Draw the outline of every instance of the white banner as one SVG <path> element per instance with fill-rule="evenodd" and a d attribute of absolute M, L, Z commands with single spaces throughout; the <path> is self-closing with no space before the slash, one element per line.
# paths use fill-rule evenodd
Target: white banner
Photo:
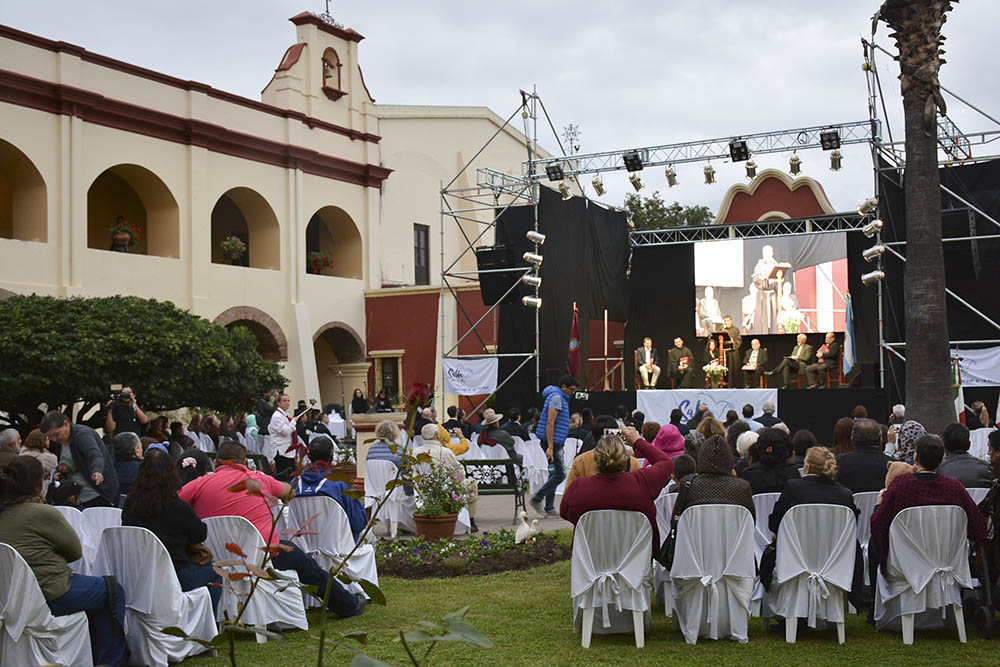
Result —
<path fill-rule="evenodd" d="M 754 407 L 754 416 L 761 415 L 764 402 L 773 402 L 777 408 L 777 389 L 677 389 L 673 390 L 637 390 L 637 407 L 645 416 L 646 420 L 655 421 L 661 424 L 669 424 L 671 411 L 676 408 L 681 410 L 685 422 L 694 415 L 700 405 L 707 405 L 709 409 L 719 421 L 724 421 L 728 410 L 734 410 L 742 417 L 742 406 L 749 404 Z"/>
<path fill-rule="evenodd" d="M 1000 386 L 1000 346 L 982 349 L 950 349 L 951 358 L 960 358 L 961 384 L 966 387 L 983 386 Z"/>
<path fill-rule="evenodd" d="M 498 357 L 479 359 L 452 359 L 442 358 L 445 393 L 463 396 L 469 396 L 489 394 L 496 390 L 498 371 Z"/>

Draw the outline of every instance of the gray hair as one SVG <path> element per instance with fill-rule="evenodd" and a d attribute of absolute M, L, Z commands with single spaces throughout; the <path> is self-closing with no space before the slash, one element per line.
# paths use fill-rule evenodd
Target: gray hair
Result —
<path fill-rule="evenodd" d="M 433 413 L 432 408 L 428 407 L 422 410 L 421 414 L 422 418 L 427 419 L 432 419 L 433 415 Z"/>
<path fill-rule="evenodd" d="M 783 422 L 778 422 L 772 427 L 781 430 L 787 435 L 790 435 L 790 430 L 788 426 Z"/>
<path fill-rule="evenodd" d="M 432 424 L 427 424 L 422 427 L 420 435 L 425 442 L 431 440 L 440 441 L 440 432 L 437 424 L 431 423 Z"/>
<path fill-rule="evenodd" d="M 905 406 L 902 404 L 897 404 L 893 406 L 892 411 L 893 416 L 900 419 L 905 416 Z"/>
<path fill-rule="evenodd" d="M 738 453 L 741 458 L 746 459 L 748 450 L 758 440 L 759 434 L 753 431 L 748 431 L 741 434 L 736 441 L 736 448 Z"/>
<path fill-rule="evenodd" d="M 769 401 L 764 403 L 762 407 L 762 411 L 767 414 L 773 415 L 776 409 L 776 405 L 772 402 Z"/>
<path fill-rule="evenodd" d="M 396 442 L 399 434 L 399 430 L 395 422 L 391 420 L 385 420 L 378 423 L 375 429 L 375 437 L 385 441 Z"/>
<path fill-rule="evenodd" d="M 0 451 L 7 449 L 12 450 L 16 450 L 19 439 L 19 432 L 13 428 L 6 428 L 0 432 Z"/>

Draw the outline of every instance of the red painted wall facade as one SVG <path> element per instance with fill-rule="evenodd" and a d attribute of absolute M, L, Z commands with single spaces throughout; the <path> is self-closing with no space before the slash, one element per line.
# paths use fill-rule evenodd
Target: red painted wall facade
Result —
<path fill-rule="evenodd" d="M 780 211 L 792 218 L 801 218 L 825 213 L 810 186 L 804 185 L 792 190 L 783 182 L 776 178 L 771 177 L 763 180 L 752 195 L 744 192 L 736 193 L 724 219 L 716 222 L 725 223 L 752 222 L 771 211 Z"/>
<path fill-rule="evenodd" d="M 405 350 L 402 362 L 402 391 L 407 391 L 414 382 L 421 381 L 433 385 L 435 376 L 436 362 L 435 356 L 438 321 L 438 308 L 439 296 L 437 292 L 420 294 L 397 294 L 378 297 L 366 296 L 366 347 L 370 351 L 401 349 Z M 369 386 L 377 389 L 374 360 L 370 357 L 366 360 L 372 363 L 369 373 Z"/>

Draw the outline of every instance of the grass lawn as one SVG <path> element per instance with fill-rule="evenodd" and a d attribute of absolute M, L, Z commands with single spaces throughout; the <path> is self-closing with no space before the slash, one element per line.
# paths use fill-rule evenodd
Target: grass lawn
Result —
<path fill-rule="evenodd" d="M 900 634 L 877 633 L 859 616 L 848 617 L 845 645 L 837 645 L 835 628 L 821 633 L 800 630 L 797 645 L 785 644 L 783 631 L 762 632 L 760 619 L 752 618 L 748 645 L 705 640 L 689 647 L 659 607 L 653 610 L 652 627 L 647 631 L 645 648 L 636 650 L 632 635 L 594 635 L 590 650 L 581 649 L 579 635 L 573 632 L 569 591 L 570 561 L 522 571 L 486 576 L 415 580 L 384 577 L 380 582 L 388 600 L 388 607 L 370 606 L 363 616 L 342 621 L 331 620 L 328 627 L 335 632 L 368 631 L 370 640 L 365 652 L 392 665 L 410 665 L 401 644 L 393 641 L 400 628 L 417 629 L 418 620 L 439 620 L 444 615 L 470 604 L 467 620 L 490 638 L 495 647 L 488 651 L 463 644 L 438 644 L 430 656 L 430 664 L 496 666 L 598 664 L 662 664 L 673 659 L 687 665 L 754 664 L 781 665 L 824 664 L 851 666 L 874 665 L 975 665 L 1000 664 L 999 643 L 977 638 L 971 624 L 967 625 L 969 644 L 959 644 L 955 631 L 917 632 L 913 647 L 903 647 Z M 240 665 L 315 665 L 315 641 L 305 632 L 285 633 L 284 641 L 258 645 L 251 639 L 238 640 L 237 655 Z M 183 664 L 192 667 L 228 666 L 228 660 L 222 656 L 191 658 Z M 327 665 L 349 665 L 351 656 L 340 648 L 328 658 Z M 311 627 L 317 627 L 318 611 L 309 613 Z"/>

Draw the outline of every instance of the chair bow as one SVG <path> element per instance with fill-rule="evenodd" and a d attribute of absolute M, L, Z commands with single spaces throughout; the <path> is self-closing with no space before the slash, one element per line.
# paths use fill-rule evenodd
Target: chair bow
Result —
<path fill-rule="evenodd" d="M 607 628 L 611 626 L 608 614 L 608 602 L 609 594 L 613 596 L 617 612 L 622 612 L 620 600 L 621 588 L 618 581 L 618 572 L 604 572 L 599 575 L 595 581 L 594 585 L 596 592 L 600 596 L 603 618 L 603 627 Z"/>
<path fill-rule="evenodd" d="M 946 593 L 948 585 L 955 578 L 953 572 L 953 567 L 947 566 L 937 568 L 933 571 L 929 585 L 932 581 L 939 589 L 941 604 L 941 611 L 942 619 L 946 619 L 946 612 L 948 606 L 946 602 Z"/>
<path fill-rule="evenodd" d="M 710 629 L 710 635 L 713 639 L 717 639 L 717 624 L 719 597 L 717 582 L 711 574 L 701 576 L 699 580 L 702 586 L 709 589 L 710 594 L 706 620 L 708 621 Z"/>
<path fill-rule="evenodd" d="M 826 582 L 822 575 L 818 573 L 810 572 L 807 578 L 808 600 L 808 623 L 809 627 L 815 628 L 818 608 L 822 600 L 826 600 L 830 596 L 830 592 Z"/>

